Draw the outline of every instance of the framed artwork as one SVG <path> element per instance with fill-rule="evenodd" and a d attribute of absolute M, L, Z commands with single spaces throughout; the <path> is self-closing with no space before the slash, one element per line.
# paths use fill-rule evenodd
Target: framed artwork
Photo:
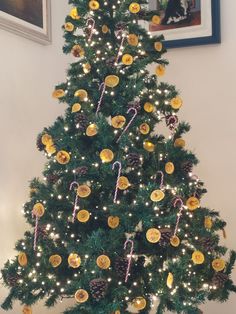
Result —
<path fill-rule="evenodd" d="M 149 0 L 149 10 L 159 10 L 160 14 L 160 24 L 156 24 L 150 23 L 148 26 L 150 32 L 156 34 L 163 34 L 165 37 L 166 48 L 172 48 L 219 43 L 221 42 L 220 25 L 220 0 Z"/>
<path fill-rule="evenodd" d="M 9 31 L 40 43 L 46 45 L 51 43 L 51 0 L 0 0 L 0 28 Z"/>

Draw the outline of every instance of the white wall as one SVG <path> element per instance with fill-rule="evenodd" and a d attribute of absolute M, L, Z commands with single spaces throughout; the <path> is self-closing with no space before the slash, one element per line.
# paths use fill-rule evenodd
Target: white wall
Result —
<path fill-rule="evenodd" d="M 55 84 L 65 80 L 65 68 L 68 60 L 61 52 L 63 41 L 60 28 L 64 21 L 65 14 L 68 10 L 67 1 L 52 0 L 53 26 L 53 45 L 45 47 L 28 40 L 0 30 L 1 55 L 0 62 L 0 131 L 1 149 L 0 178 L 0 229 L 1 249 L 0 262 L 1 266 L 14 252 L 12 248 L 16 240 L 21 236 L 27 227 L 20 213 L 21 205 L 28 197 L 28 182 L 32 177 L 40 175 L 45 160 L 35 147 L 35 139 L 38 133 L 46 126 L 51 124 L 59 114 L 63 112 L 62 106 L 51 100 L 51 93 Z M 236 43 L 236 21 L 235 17 L 236 5 L 235 0 L 227 0 L 222 3 L 222 44 L 215 46 L 196 47 L 171 50 L 168 55 L 170 62 L 167 74 L 166 80 L 175 84 L 182 92 L 185 104 L 182 110 L 182 117 L 192 125 L 192 132 L 187 138 L 188 144 L 195 151 L 201 162 L 196 173 L 205 181 L 209 191 L 205 199 L 205 204 L 213 208 L 221 210 L 222 217 L 228 221 L 227 233 L 228 237 L 226 244 L 236 250 L 236 245 L 234 241 L 236 235 L 235 220 L 235 202 L 236 150 L 235 145 L 236 125 L 235 121 L 236 109 L 236 99 L 234 77 L 236 70 L 235 53 Z M 236 296 L 232 296 L 229 302 L 222 305 L 211 303 L 204 306 L 204 314 L 232 314 L 234 310 L 233 305 L 236 301 Z M 58 307 L 50 311 L 35 306 L 33 314 L 46 313 L 60 313 Z M 0 289 L 1 301 L 6 294 L 6 290 Z M 16 307 L 10 313 L 20 313 L 20 307 Z M 0 314 L 5 312 L 0 309 Z"/>

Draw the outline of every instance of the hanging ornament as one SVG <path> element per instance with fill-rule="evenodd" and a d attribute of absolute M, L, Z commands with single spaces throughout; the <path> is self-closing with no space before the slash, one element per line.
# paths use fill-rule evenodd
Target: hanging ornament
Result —
<path fill-rule="evenodd" d="M 160 228 L 159 230 L 161 233 L 161 237 L 158 244 L 159 244 L 159 246 L 163 247 L 167 247 L 170 243 L 171 238 L 173 234 L 173 233 L 172 229 L 165 227 L 164 228 Z"/>
<path fill-rule="evenodd" d="M 147 101 L 144 105 L 144 110 L 149 113 L 153 112 L 155 107 L 154 106 L 152 103 L 148 102 Z"/>
<path fill-rule="evenodd" d="M 143 123 L 139 126 L 139 130 L 141 134 L 146 135 L 150 132 L 150 127 L 147 123 Z"/>
<path fill-rule="evenodd" d="M 65 97 L 65 91 L 62 89 L 56 89 L 53 93 L 53 95 L 52 93 L 53 98 L 59 99 Z"/>
<path fill-rule="evenodd" d="M 133 55 L 128 54 L 124 54 L 122 57 L 122 63 L 125 65 L 132 65 L 132 64 L 134 60 L 135 59 L 131 56 Z"/>
<path fill-rule="evenodd" d="M 162 171 L 158 171 L 157 173 L 157 177 L 159 174 L 161 178 L 160 181 L 160 189 L 163 189 L 164 187 L 164 173 Z"/>
<path fill-rule="evenodd" d="M 126 122 L 126 118 L 124 116 L 120 115 L 116 116 L 115 116 L 111 119 L 111 123 L 114 128 L 119 129 L 123 127 Z"/>
<path fill-rule="evenodd" d="M 86 90 L 82 89 L 79 89 L 75 91 L 74 96 L 77 97 L 82 101 L 86 101 L 88 97 L 88 94 Z"/>
<path fill-rule="evenodd" d="M 128 279 L 130 271 L 132 260 L 134 249 L 134 244 L 133 240 L 127 239 L 124 245 L 124 250 L 126 250 L 129 243 L 130 243 L 131 247 L 130 245 L 130 253 L 128 255 L 128 262 L 126 274 L 125 281 L 126 283 L 128 280 Z"/>
<path fill-rule="evenodd" d="M 74 117 L 75 124 L 77 129 L 82 130 L 80 131 L 85 131 L 89 124 L 89 120 L 87 116 L 83 113 L 77 112 Z"/>
<path fill-rule="evenodd" d="M 197 198 L 193 196 L 193 197 L 188 198 L 187 202 L 186 200 L 186 205 L 190 211 L 193 211 L 197 209 L 197 207 L 198 209 L 200 205 L 200 201 Z"/>
<path fill-rule="evenodd" d="M 75 7 L 73 8 L 72 8 L 70 12 L 70 16 L 71 18 L 76 20 L 80 19 L 80 16 L 78 15 L 78 11 L 76 7 Z"/>
<path fill-rule="evenodd" d="M 100 153 L 100 160 L 101 158 L 102 162 L 107 163 L 111 162 L 114 158 L 114 153 L 109 149 L 103 149 Z"/>
<path fill-rule="evenodd" d="M 126 190 L 128 187 L 129 189 L 130 183 L 127 177 L 123 176 L 119 176 L 121 177 L 118 179 L 118 188 L 121 190 Z"/>
<path fill-rule="evenodd" d="M 71 111 L 73 113 L 79 112 L 81 109 L 81 105 L 78 103 L 74 103 L 76 104 L 73 104 Z"/>
<path fill-rule="evenodd" d="M 225 268 L 226 264 L 224 260 L 219 258 L 212 261 L 212 268 L 217 272 L 223 271 Z"/>
<path fill-rule="evenodd" d="M 155 243 L 159 242 L 159 241 L 161 237 L 161 233 L 158 229 L 154 228 L 151 228 L 147 230 L 146 235 L 146 239 L 149 240 L 147 241 L 151 243 Z"/>
<path fill-rule="evenodd" d="M 161 23 L 161 19 L 160 16 L 156 15 L 154 15 L 151 20 L 153 24 L 158 25 Z"/>
<path fill-rule="evenodd" d="M 173 173 L 175 169 L 175 167 L 173 163 L 171 162 L 167 162 L 165 165 L 165 172 L 170 175 L 173 174 Z"/>
<path fill-rule="evenodd" d="M 96 124 L 91 124 L 87 127 L 86 131 L 86 135 L 90 137 L 91 137 L 95 136 L 98 132 L 98 128 Z"/>
<path fill-rule="evenodd" d="M 140 4 L 136 2 L 132 2 L 129 7 L 129 11 L 134 14 L 138 13 L 141 9 Z"/>
<path fill-rule="evenodd" d="M 208 216 L 204 218 L 204 225 L 206 229 L 211 229 L 213 225 L 213 222 L 211 217 L 209 216 Z"/>
<path fill-rule="evenodd" d="M 111 88 L 112 88 L 116 87 L 119 83 L 120 80 L 118 76 L 114 75 L 108 75 L 105 79 L 105 85 Z"/>
<path fill-rule="evenodd" d="M 86 63 L 82 65 L 83 71 L 85 74 L 89 73 L 91 70 L 91 65 L 88 63 Z"/>
<path fill-rule="evenodd" d="M 80 210 L 77 214 L 77 220 L 82 223 L 85 223 L 90 219 L 90 215 L 89 211 L 85 210 Z"/>
<path fill-rule="evenodd" d="M 70 32 L 74 32 L 73 31 L 75 27 L 74 26 L 71 22 L 66 22 L 68 23 L 65 23 L 64 27 L 66 31 Z"/>
<path fill-rule="evenodd" d="M 166 70 L 164 65 L 158 65 L 156 68 L 155 74 L 160 77 L 165 75 Z"/>
<path fill-rule="evenodd" d="M 109 30 L 108 26 L 104 24 L 102 27 L 102 33 L 106 34 L 110 31 Z"/>
<path fill-rule="evenodd" d="M 91 194 L 91 190 L 89 186 L 85 184 L 78 186 L 77 191 L 77 195 L 82 198 L 86 198 Z"/>
<path fill-rule="evenodd" d="M 166 283 L 168 288 L 171 289 L 172 289 L 174 278 L 172 273 L 170 272 L 169 272 Z"/>
<path fill-rule="evenodd" d="M 152 142 L 148 141 L 144 141 L 143 144 L 144 149 L 149 152 L 154 152 L 155 148 L 155 146 Z"/>
<path fill-rule="evenodd" d="M 79 303 L 85 303 L 89 298 L 89 296 L 86 290 L 82 289 L 80 289 L 76 291 L 75 296 L 75 300 Z"/>
<path fill-rule="evenodd" d="M 62 150 L 58 152 L 56 156 L 56 159 L 59 164 L 63 165 L 68 164 L 70 160 L 70 156 L 69 153 L 63 150 Z"/>
<path fill-rule="evenodd" d="M 163 48 L 163 44 L 160 42 L 155 42 L 154 45 L 155 50 L 159 52 L 161 52 Z"/>
<path fill-rule="evenodd" d="M 180 109 L 180 107 L 181 107 L 183 103 L 182 99 L 178 96 L 173 98 L 172 98 L 170 102 L 171 107 L 176 110 Z"/>
<path fill-rule="evenodd" d="M 120 218 L 117 216 L 109 216 L 108 219 L 108 225 L 111 229 L 115 229 L 119 226 L 120 222 Z"/>
<path fill-rule="evenodd" d="M 73 212 L 72 219 L 72 223 L 76 222 L 75 221 L 76 213 L 78 206 L 78 202 L 79 200 L 77 192 L 76 194 L 74 203 Z M 75 181 L 71 183 L 70 186 L 70 192 L 74 187 L 78 188 L 79 186 L 78 182 Z"/>
<path fill-rule="evenodd" d="M 123 135 L 127 131 L 137 115 L 138 112 L 137 111 L 135 108 L 129 108 L 127 112 L 128 113 L 130 113 L 132 111 L 134 112 L 132 117 L 127 125 L 119 137 L 116 142 L 118 143 Z"/>
<path fill-rule="evenodd" d="M 170 244 L 174 247 L 178 247 L 180 244 L 180 240 L 178 236 L 174 235 L 175 236 L 172 236 L 170 240 Z"/>
<path fill-rule="evenodd" d="M 68 265 L 74 269 L 76 269 L 80 267 L 81 263 L 81 259 L 79 255 L 75 253 L 71 253 L 68 258 Z"/>
<path fill-rule="evenodd" d="M 179 211 L 177 215 L 177 219 L 175 228 L 173 237 L 175 237 L 178 231 L 178 227 L 180 222 L 180 219 L 182 215 L 182 213 L 184 209 L 184 205 L 182 199 L 178 197 L 178 198 L 175 199 L 174 204 L 175 209 L 178 205 L 179 204 L 180 204 L 179 207 Z"/>
<path fill-rule="evenodd" d="M 196 252 L 193 252 L 192 256 L 192 260 L 194 264 L 199 265 L 203 264 L 205 260 L 205 258 L 202 252 L 198 251 L 194 251 Z"/>
<path fill-rule="evenodd" d="M 52 154 L 56 153 L 57 149 L 56 151 L 56 146 L 54 145 L 47 145 L 45 148 L 46 152 L 51 155 L 54 155 Z"/>
<path fill-rule="evenodd" d="M 150 198 L 153 202 L 159 202 L 163 200 L 165 196 L 165 193 L 161 190 L 155 190 L 151 193 Z"/>
<path fill-rule="evenodd" d="M 166 119 L 166 124 L 172 132 L 174 131 L 178 123 L 178 117 L 175 115 L 168 115 L 164 118 Z"/>
<path fill-rule="evenodd" d="M 175 147 L 184 148 L 185 146 L 185 140 L 181 138 L 177 138 L 176 140 L 175 138 L 174 145 Z"/>
<path fill-rule="evenodd" d="M 32 310 L 31 306 L 27 305 L 26 304 L 23 308 L 22 313 L 25 314 L 32 314 L 33 313 Z"/>
<path fill-rule="evenodd" d="M 18 256 L 18 262 L 21 267 L 26 267 L 28 263 L 28 259 L 26 253 L 22 252 L 20 252 Z"/>
<path fill-rule="evenodd" d="M 73 56 L 78 58 L 79 57 L 83 57 L 85 55 L 85 51 L 84 50 L 81 46 L 77 44 L 78 45 L 74 45 L 71 51 L 71 52 Z"/>
<path fill-rule="evenodd" d="M 139 42 L 138 36 L 134 34 L 129 34 L 127 38 L 128 44 L 132 46 L 137 46 Z"/>
<path fill-rule="evenodd" d="M 99 2 L 95 0 L 91 0 L 90 2 L 89 0 L 89 8 L 92 10 L 97 10 L 101 7 L 100 6 Z"/>
<path fill-rule="evenodd" d="M 128 164 L 129 166 L 137 168 L 137 167 L 141 165 L 141 156 L 139 154 L 135 153 L 131 153 L 129 154 L 128 154 L 127 158 Z"/>
<path fill-rule="evenodd" d="M 115 161 L 117 162 L 114 162 L 112 166 L 112 170 L 114 171 L 116 165 L 118 165 L 118 171 L 116 185 L 114 196 L 113 201 L 113 203 L 116 203 L 118 193 L 119 185 L 119 180 L 121 176 L 122 165 L 121 164 L 119 161 Z"/>
<path fill-rule="evenodd" d="M 128 262 L 127 258 L 121 257 L 117 257 L 115 261 L 115 266 L 114 264 L 115 271 L 117 275 L 120 279 L 124 280 L 126 276 L 128 266 Z"/>
<path fill-rule="evenodd" d="M 52 136 L 46 133 L 47 134 L 43 134 L 41 138 L 41 141 L 43 145 L 48 146 L 53 145 L 53 141 Z"/>
<path fill-rule="evenodd" d="M 104 96 L 106 88 L 106 84 L 103 82 L 104 83 L 100 84 L 99 89 L 100 92 L 101 90 L 101 95 L 99 100 L 98 103 L 96 111 L 96 116 L 100 110 L 103 98 L 104 98 Z"/>
<path fill-rule="evenodd" d="M 50 255 L 49 262 L 52 266 L 53 268 L 57 268 L 62 263 L 62 259 L 60 255 L 52 255 L 51 257 Z"/>
<path fill-rule="evenodd" d="M 229 276 L 227 274 L 220 272 L 216 272 L 213 277 L 212 280 L 212 286 L 216 286 L 218 288 L 223 288 L 225 284 L 229 279 Z"/>
<path fill-rule="evenodd" d="M 146 298 L 140 297 L 135 298 L 132 302 L 132 306 L 136 309 L 139 310 L 143 310 L 146 307 L 147 303 L 145 299 Z"/>
<path fill-rule="evenodd" d="M 100 255 L 97 259 L 96 262 L 98 267 L 104 270 L 109 268 L 111 264 L 110 258 L 108 256 L 104 255 Z"/>

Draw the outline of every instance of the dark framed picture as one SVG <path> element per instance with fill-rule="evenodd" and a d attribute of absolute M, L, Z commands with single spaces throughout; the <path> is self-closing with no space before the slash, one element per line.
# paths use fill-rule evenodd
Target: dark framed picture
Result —
<path fill-rule="evenodd" d="M 0 28 L 14 33 L 33 40 L 45 45 L 51 43 L 51 5 L 50 0 L 0 0 Z"/>
<path fill-rule="evenodd" d="M 159 10 L 160 14 L 160 24 L 149 23 L 148 27 L 150 32 L 154 34 L 163 34 L 165 37 L 166 48 L 173 48 L 198 45 L 221 43 L 220 22 L 220 0 L 149 0 L 149 10 Z"/>

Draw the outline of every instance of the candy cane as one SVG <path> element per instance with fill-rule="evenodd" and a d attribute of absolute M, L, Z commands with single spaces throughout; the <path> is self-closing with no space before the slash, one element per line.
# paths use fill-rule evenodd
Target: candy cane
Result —
<path fill-rule="evenodd" d="M 101 104 L 105 93 L 106 87 L 105 83 L 104 82 L 100 85 L 99 90 L 99 91 L 102 90 L 100 98 L 97 106 L 96 115 L 97 115 L 100 110 Z"/>
<path fill-rule="evenodd" d="M 174 234 L 174 236 L 176 236 L 178 229 L 179 224 L 181 216 L 182 216 L 182 212 L 184 208 L 183 206 L 184 206 L 183 202 L 181 198 L 177 198 L 174 203 L 174 207 L 176 207 L 179 202 L 180 204 L 180 209 L 178 214 L 177 215 L 177 220 L 175 229 Z"/>
<path fill-rule="evenodd" d="M 76 195 L 74 205 L 72 222 L 74 223 L 75 221 L 77 207 L 79 198 L 76 192 Z M 75 181 L 71 183 L 70 186 L 70 191 L 72 190 L 75 185 L 78 189 L 79 186 L 78 182 Z"/>
<path fill-rule="evenodd" d="M 162 171 L 158 171 L 157 174 L 157 175 L 160 174 L 161 176 L 160 188 L 162 189 L 164 186 L 163 184 L 164 180 L 164 173 Z"/>
<path fill-rule="evenodd" d="M 132 240 L 128 239 L 128 241 L 127 239 L 124 245 L 124 249 L 125 251 L 129 242 L 131 245 L 130 254 L 126 257 L 128 257 L 128 264 L 126 273 L 125 282 L 129 281 L 128 280 L 130 270 L 131 266 L 132 259 L 134 248 L 134 242 Z"/>
<path fill-rule="evenodd" d="M 122 136 L 128 129 L 137 115 L 137 113 L 138 113 L 136 108 L 131 107 L 131 108 L 128 109 L 127 113 L 132 112 L 130 111 L 134 111 L 134 113 L 132 117 L 127 125 L 119 137 L 116 142 L 117 143 L 119 142 Z"/>
<path fill-rule="evenodd" d="M 123 47 L 125 39 L 125 35 L 124 37 L 122 33 L 122 39 L 119 47 L 119 49 L 115 60 L 114 65 L 118 65 L 117 64 L 119 60 L 120 54 L 121 56 L 121 51 Z M 122 32 L 122 30 L 120 31 Z"/>
<path fill-rule="evenodd" d="M 90 34 L 88 40 L 90 41 L 92 38 L 95 25 L 95 20 L 93 18 L 89 18 L 87 21 L 86 26 L 90 28 L 91 29 Z M 91 25 L 91 27 L 89 27 L 90 22 L 92 22 Z"/>
<path fill-rule="evenodd" d="M 38 232 L 39 218 L 36 214 L 35 216 L 36 218 L 34 232 L 34 251 L 36 251 L 37 242 L 38 236 Z"/>
<path fill-rule="evenodd" d="M 113 203 L 116 203 L 118 191 L 119 180 L 121 175 L 122 166 L 120 162 L 119 161 L 115 161 L 117 162 L 114 162 L 112 166 L 112 170 L 114 170 L 116 165 L 118 165 L 119 169 L 118 167 L 118 172 L 116 186 L 114 196 Z"/>

